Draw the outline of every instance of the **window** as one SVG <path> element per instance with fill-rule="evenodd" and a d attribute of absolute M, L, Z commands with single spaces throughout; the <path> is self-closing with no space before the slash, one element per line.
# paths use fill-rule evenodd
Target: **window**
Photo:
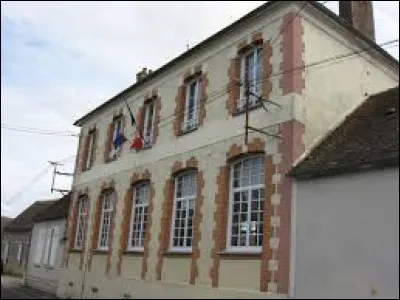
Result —
<path fill-rule="evenodd" d="M 77 249 L 81 249 L 83 245 L 83 239 L 86 229 L 86 224 L 87 208 L 88 202 L 86 196 L 80 196 L 78 200 L 78 214 L 77 218 L 75 242 L 74 248 Z"/>
<path fill-rule="evenodd" d="M 106 191 L 103 196 L 102 207 L 101 218 L 98 247 L 101 250 L 107 250 L 109 245 L 109 240 L 111 224 L 113 212 L 113 201 L 114 193 L 111 191 Z"/>
<path fill-rule="evenodd" d="M 234 164 L 231 169 L 231 183 L 230 206 L 229 223 L 228 242 L 227 242 L 229 250 L 261 250 L 263 233 L 263 216 L 264 194 L 265 183 L 264 180 L 264 160 L 262 156 L 252 156 L 241 160 Z"/>
<path fill-rule="evenodd" d="M 88 139 L 89 137 L 88 152 L 88 157 L 86 160 L 85 164 L 86 170 L 90 169 L 93 165 L 95 157 L 95 131 L 91 131 L 89 134 Z"/>
<path fill-rule="evenodd" d="M 153 140 L 154 120 L 155 101 L 151 101 L 147 103 L 146 102 L 144 109 L 145 109 L 144 124 L 143 128 L 144 146 L 149 148 L 152 144 Z"/>
<path fill-rule="evenodd" d="M 183 127 L 183 131 L 188 131 L 197 127 L 198 123 L 198 116 L 199 104 L 200 92 L 201 82 L 200 78 L 195 78 L 187 83 L 186 88 L 186 93 L 185 108 L 183 121 L 184 121 Z"/>
<path fill-rule="evenodd" d="M 148 217 L 149 187 L 149 183 L 143 183 L 136 186 L 133 198 L 134 204 L 134 208 L 132 211 L 129 241 L 129 250 L 144 250 L 144 245 L 147 223 Z"/>
<path fill-rule="evenodd" d="M 192 247 L 193 231 L 193 221 L 195 202 L 197 194 L 197 175 L 196 171 L 188 171 L 177 176 L 175 180 L 175 189 L 174 202 L 172 226 L 171 243 L 171 249 L 178 251 L 191 251 Z"/>
<path fill-rule="evenodd" d="M 240 97 L 238 105 L 238 110 L 242 110 L 245 109 L 246 99 L 246 84 L 248 81 L 249 93 L 249 101 L 250 107 L 255 107 L 258 103 L 258 97 L 253 94 L 261 95 L 262 79 L 262 47 L 256 47 L 243 54 L 241 61 L 241 80 L 243 84 L 241 86 Z"/>

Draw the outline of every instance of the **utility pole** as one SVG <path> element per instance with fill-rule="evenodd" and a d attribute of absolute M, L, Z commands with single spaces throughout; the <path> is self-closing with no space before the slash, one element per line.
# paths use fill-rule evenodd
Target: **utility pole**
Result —
<path fill-rule="evenodd" d="M 249 99 L 250 95 L 251 95 L 257 98 L 264 110 L 268 112 L 268 110 L 264 102 L 270 103 L 271 104 L 280 108 L 282 106 L 281 105 L 277 103 L 267 99 L 263 99 L 263 97 L 249 90 L 249 82 L 246 78 L 245 85 L 246 107 L 245 129 L 245 144 L 248 145 L 248 131 L 250 130 L 261 133 L 265 135 L 280 139 L 282 138 L 280 134 L 275 134 L 264 131 L 264 130 L 249 126 Z"/>
<path fill-rule="evenodd" d="M 53 165 L 53 172 L 51 188 L 51 194 L 54 191 L 60 192 L 62 194 L 70 192 L 69 190 L 60 189 L 54 188 L 55 178 L 56 175 L 71 176 L 73 176 L 73 173 L 69 173 L 61 172 L 57 171 L 57 166 L 61 166 L 62 164 L 58 162 L 54 161 L 49 161 L 50 164 Z"/>

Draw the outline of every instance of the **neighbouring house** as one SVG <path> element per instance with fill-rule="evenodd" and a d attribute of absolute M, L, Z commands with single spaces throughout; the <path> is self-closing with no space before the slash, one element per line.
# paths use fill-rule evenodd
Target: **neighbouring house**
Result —
<path fill-rule="evenodd" d="M 9 223 L 12 219 L 13 218 L 2 216 L 1 217 L 1 258 L 2 262 L 3 262 L 6 255 L 8 251 L 8 246 L 5 245 L 7 244 L 3 242 L 3 229 L 7 223 Z M 3 271 L 3 268 L 2 269 Z"/>
<path fill-rule="evenodd" d="M 290 275 L 294 267 L 290 262 L 292 228 L 291 223 L 293 180 L 285 176 L 297 158 L 346 114 L 359 105 L 372 94 L 397 86 L 399 79 L 399 63 L 374 42 L 372 1 L 346 1 L 340 4 L 340 17 L 314 1 L 269 1 L 232 24 L 155 71 L 144 69 L 137 74 L 135 83 L 75 122 L 81 128 L 67 229 L 67 241 L 63 273 L 60 279 L 57 295 L 66 298 L 261 298 L 293 295 L 291 287 L 294 283 Z M 112 143 L 123 133 L 129 140 L 136 135 L 136 126 L 132 126 L 127 103 L 134 113 L 144 140 L 144 146 L 137 150 L 130 150 L 130 142 Z M 249 125 L 268 134 L 250 130 L 245 144 L 246 95 L 245 86 L 249 86 Z M 258 95 L 273 102 L 260 103 Z"/>
<path fill-rule="evenodd" d="M 11 273 L 15 275 L 23 276 L 27 259 L 31 233 L 35 216 L 54 202 L 53 200 L 44 200 L 40 201 L 36 201 L 11 221 L 4 226 L 2 234 L 2 239 L 5 245 L 3 262 L 4 273 Z"/>
<path fill-rule="evenodd" d="M 399 87 L 374 95 L 352 113 L 337 127 L 324 138 L 320 140 L 314 148 L 302 157 L 289 174 L 295 180 L 292 204 L 293 223 L 292 236 L 292 257 L 294 261 L 294 298 L 356 298 L 399 299 Z"/>
<path fill-rule="evenodd" d="M 26 269 L 25 284 L 31 287 L 55 294 L 57 289 L 60 270 L 62 267 L 63 245 L 65 242 L 65 227 L 71 196 L 67 194 L 55 202 L 35 217 L 31 237 L 28 263 Z"/>

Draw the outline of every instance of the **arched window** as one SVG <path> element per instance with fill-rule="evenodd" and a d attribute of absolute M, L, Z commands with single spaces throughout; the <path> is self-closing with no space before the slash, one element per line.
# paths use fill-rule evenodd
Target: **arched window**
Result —
<path fill-rule="evenodd" d="M 86 229 L 87 224 L 86 223 L 88 211 L 88 200 L 86 195 L 83 195 L 78 198 L 77 216 L 76 225 L 76 231 L 74 247 L 76 249 L 82 249 L 84 236 Z"/>
<path fill-rule="evenodd" d="M 237 161 L 231 166 L 229 216 L 229 224 L 227 245 L 230 250 L 261 250 L 263 233 L 263 210 L 265 197 L 264 160 L 264 156 L 248 156 Z"/>
<path fill-rule="evenodd" d="M 113 190 L 106 190 L 102 195 L 101 218 L 99 232 L 98 249 L 103 250 L 108 250 L 109 245 L 110 231 L 113 218 L 113 213 L 115 197 L 115 194 Z"/>
<path fill-rule="evenodd" d="M 193 170 L 189 170 L 178 174 L 175 178 L 175 184 L 174 201 L 172 223 L 172 231 L 170 244 L 173 251 L 191 251 L 193 238 L 193 224 L 195 207 L 195 203 L 197 196 L 197 171 Z"/>
<path fill-rule="evenodd" d="M 133 195 L 133 207 L 131 215 L 130 228 L 128 247 L 129 250 L 134 250 L 143 251 L 144 247 L 145 237 L 148 220 L 149 193 L 149 182 L 143 182 L 135 185 Z"/>

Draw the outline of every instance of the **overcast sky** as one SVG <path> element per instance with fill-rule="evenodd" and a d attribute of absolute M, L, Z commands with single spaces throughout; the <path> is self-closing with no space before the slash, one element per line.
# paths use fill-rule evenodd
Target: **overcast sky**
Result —
<path fill-rule="evenodd" d="M 65 164 L 59 168 L 62 172 L 73 172 L 78 138 L 71 136 L 66 132 L 78 133 L 78 129 L 72 125 L 74 121 L 134 82 L 136 72 L 145 66 L 154 70 L 185 51 L 186 45 L 193 46 L 260 5 L 265 1 L 221 2 L 64 2 L 13 2 L 1 1 L 1 214 L 14 217 L 36 200 L 58 197 L 58 193 L 50 194 L 51 172 L 47 160 L 64 160 Z M 399 1 L 375 1 L 374 8 L 377 43 L 399 38 Z M 56 183 L 56 188 L 69 188 L 71 179 L 59 177 Z M 8 130 L 14 128 L 31 131 L 36 128 L 47 131 L 50 135 Z M 399 50 L 398 45 L 386 50 L 398 59 Z M 336 1 L 330 1 L 325 5 L 336 13 L 338 5 Z"/>

